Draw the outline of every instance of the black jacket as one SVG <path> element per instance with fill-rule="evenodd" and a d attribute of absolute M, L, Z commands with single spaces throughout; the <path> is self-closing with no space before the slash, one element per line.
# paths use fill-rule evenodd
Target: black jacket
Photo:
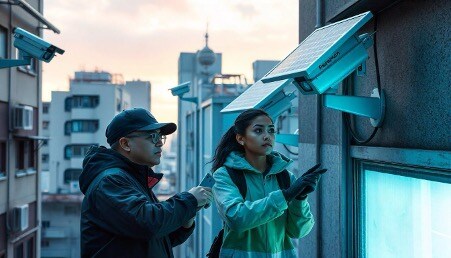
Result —
<path fill-rule="evenodd" d="M 91 147 L 83 162 L 83 171 L 80 177 L 80 189 L 85 195 L 82 205 L 81 218 L 81 257 L 153 257 L 158 258 L 173 257 L 172 248 L 184 242 L 193 233 L 194 225 L 187 230 L 181 226 L 196 215 L 197 201 L 192 194 L 185 192 L 177 194 L 165 201 L 159 202 L 151 189 L 161 178 L 162 174 L 155 173 L 148 167 L 134 163 L 115 151 L 104 147 Z"/>

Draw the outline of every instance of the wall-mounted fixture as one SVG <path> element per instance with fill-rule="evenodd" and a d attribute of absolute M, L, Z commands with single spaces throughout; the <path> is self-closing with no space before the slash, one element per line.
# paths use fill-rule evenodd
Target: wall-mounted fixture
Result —
<path fill-rule="evenodd" d="M 14 29 L 14 46 L 18 49 L 19 53 L 19 59 L 8 59 L 0 60 L 0 69 L 10 67 L 26 65 L 31 65 L 31 58 L 33 58 L 49 63 L 57 53 L 62 55 L 65 51 L 47 42 L 33 34 L 26 31 L 18 27 Z"/>
<path fill-rule="evenodd" d="M 367 33 L 360 35 L 356 34 L 358 30 L 372 18 L 371 12 L 367 12 L 326 26 L 317 29 L 303 41 L 282 61 L 261 80 L 265 83 L 271 83 L 281 80 L 292 79 L 294 83 L 302 94 L 324 94 L 324 106 L 353 114 L 370 118 L 371 122 L 374 127 L 380 127 L 383 121 L 385 108 L 385 99 L 383 91 L 376 90 L 368 97 L 335 95 L 338 87 L 341 82 L 354 71 L 363 68 L 368 57 L 367 49 L 373 45 L 372 35 Z"/>
<path fill-rule="evenodd" d="M 175 96 L 177 96 L 181 99 L 179 100 L 191 102 L 196 104 L 198 103 L 198 99 L 195 97 L 184 97 L 182 96 L 190 91 L 190 88 L 191 82 L 188 81 L 170 89 L 172 95 Z"/>

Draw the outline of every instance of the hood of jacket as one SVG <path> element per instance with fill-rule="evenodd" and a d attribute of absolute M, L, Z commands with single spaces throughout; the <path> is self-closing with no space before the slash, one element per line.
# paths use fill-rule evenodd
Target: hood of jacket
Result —
<path fill-rule="evenodd" d="M 144 182 L 147 180 L 147 175 L 152 174 L 156 178 L 161 179 L 162 174 L 153 173 L 153 172 L 148 166 L 144 165 L 137 164 L 131 161 L 116 151 L 102 146 L 98 147 L 93 145 L 88 151 L 83 161 L 83 170 L 79 178 L 79 182 L 80 188 L 82 193 L 85 194 L 88 188 L 94 179 L 101 173 L 105 170 L 111 168 L 118 168 L 133 174 L 136 177 Z"/>
<path fill-rule="evenodd" d="M 248 162 L 245 158 L 242 152 L 233 151 L 229 155 L 223 165 L 233 169 L 244 170 L 256 173 L 261 173 Z M 276 174 L 282 171 L 288 167 L 293 161 L 279 152 L 274 151 L 267 155 L 267 158 L 271 164 L 271 168 L 267 175 Z"/>

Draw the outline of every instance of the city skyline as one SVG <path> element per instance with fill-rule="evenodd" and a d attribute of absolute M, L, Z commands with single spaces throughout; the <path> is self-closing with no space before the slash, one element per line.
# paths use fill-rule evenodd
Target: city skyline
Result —
<path fill-rule="evenodd" d="M 177 85 L 177 60 L 181 52 L 194 52 L 203 48 L 205 44 L 204 36 L 208 21 L 209 46 L 213 51 L 223 53 L 223 73 L 231 73 L 244 74 L 250 83 L 252 79 L 252 62 L 258 59 L 283 59 L 297 44 L 298 2 L 293 0 L 277 3 L 267 0 L 242 3 L 238 1 L 203 1 L 197 0 L 175 1 L 154 1 L 136 0 L 134 5 L 120 1 L 64 1 L 46 0 L 44 7 L 44 16 L 62 31 L 60 35 L 49 31 L 44 32 L 44 39 L 67 51 L 61 56 L 57 56 L 51 63 L 43 65 L 43 101 L 50 101 L 51 91 L 67 91 L 69 87 L 69 78 L 76 71 L 87 71 L 100 70 L 123 75 L 124 80 L 149 80 L 152 85 L 152 112 L 160 121 L 177 121 L 177 98 L 172 96 L 168 89 Z"/>

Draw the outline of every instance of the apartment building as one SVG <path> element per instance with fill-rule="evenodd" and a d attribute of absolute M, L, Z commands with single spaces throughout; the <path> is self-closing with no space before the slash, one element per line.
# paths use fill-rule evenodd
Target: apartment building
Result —
<path fill-rule="evenodd" d="M 32 59 L 30 65 L 18 66 L 0 69 L 0 254 L 0 258 L 40 257 L 40 224 L 41 204 L 40 185 L 41 163 L 38 158 L 40 153 L 39 147 L 45 138 L 41 134 L 40 117 L 41 107 L 42 73 L 42 66 L 39 61 Z M 19 27 L 41 38 L 43 34 L 43 29 L 49 29 L 57 33 L 61 32 L 42 15 L 43 5 L 43 0 L 0 1 L 0 59 L 19 59 L 18 50 L 13 45 L 14 39 L 13 34 L 14 28 Z"/>
<path fill-rule="evenodd" d="M 43 146 L 41 160 L 49 170 L 43 171 L 42 190 L 42 256 L 49 257 L 80 257 L 80 228 L 80 210 L 83 197 L 79 189 L 78 178 L 82 170 L 82 161 L 89 148 L 93 145 L 98 145 L 108 146 L 104 135 L 107 126 L 113 117 L 124 109 L 135 107 L 150 108 L 150 81 L 138 81 L 124 82 L 118 79 L 119 77 L 108 72 L 100 71 L 89 72 L 85 71 L 76 71 L 70 82 L 70 91 L 52 91 L 52 102 L 43 104 L 47 113 L 42 123 L 44 133 L 49 136 L 48 146 Z M 130 96 L 136 96 L 135 100 Z"/>

